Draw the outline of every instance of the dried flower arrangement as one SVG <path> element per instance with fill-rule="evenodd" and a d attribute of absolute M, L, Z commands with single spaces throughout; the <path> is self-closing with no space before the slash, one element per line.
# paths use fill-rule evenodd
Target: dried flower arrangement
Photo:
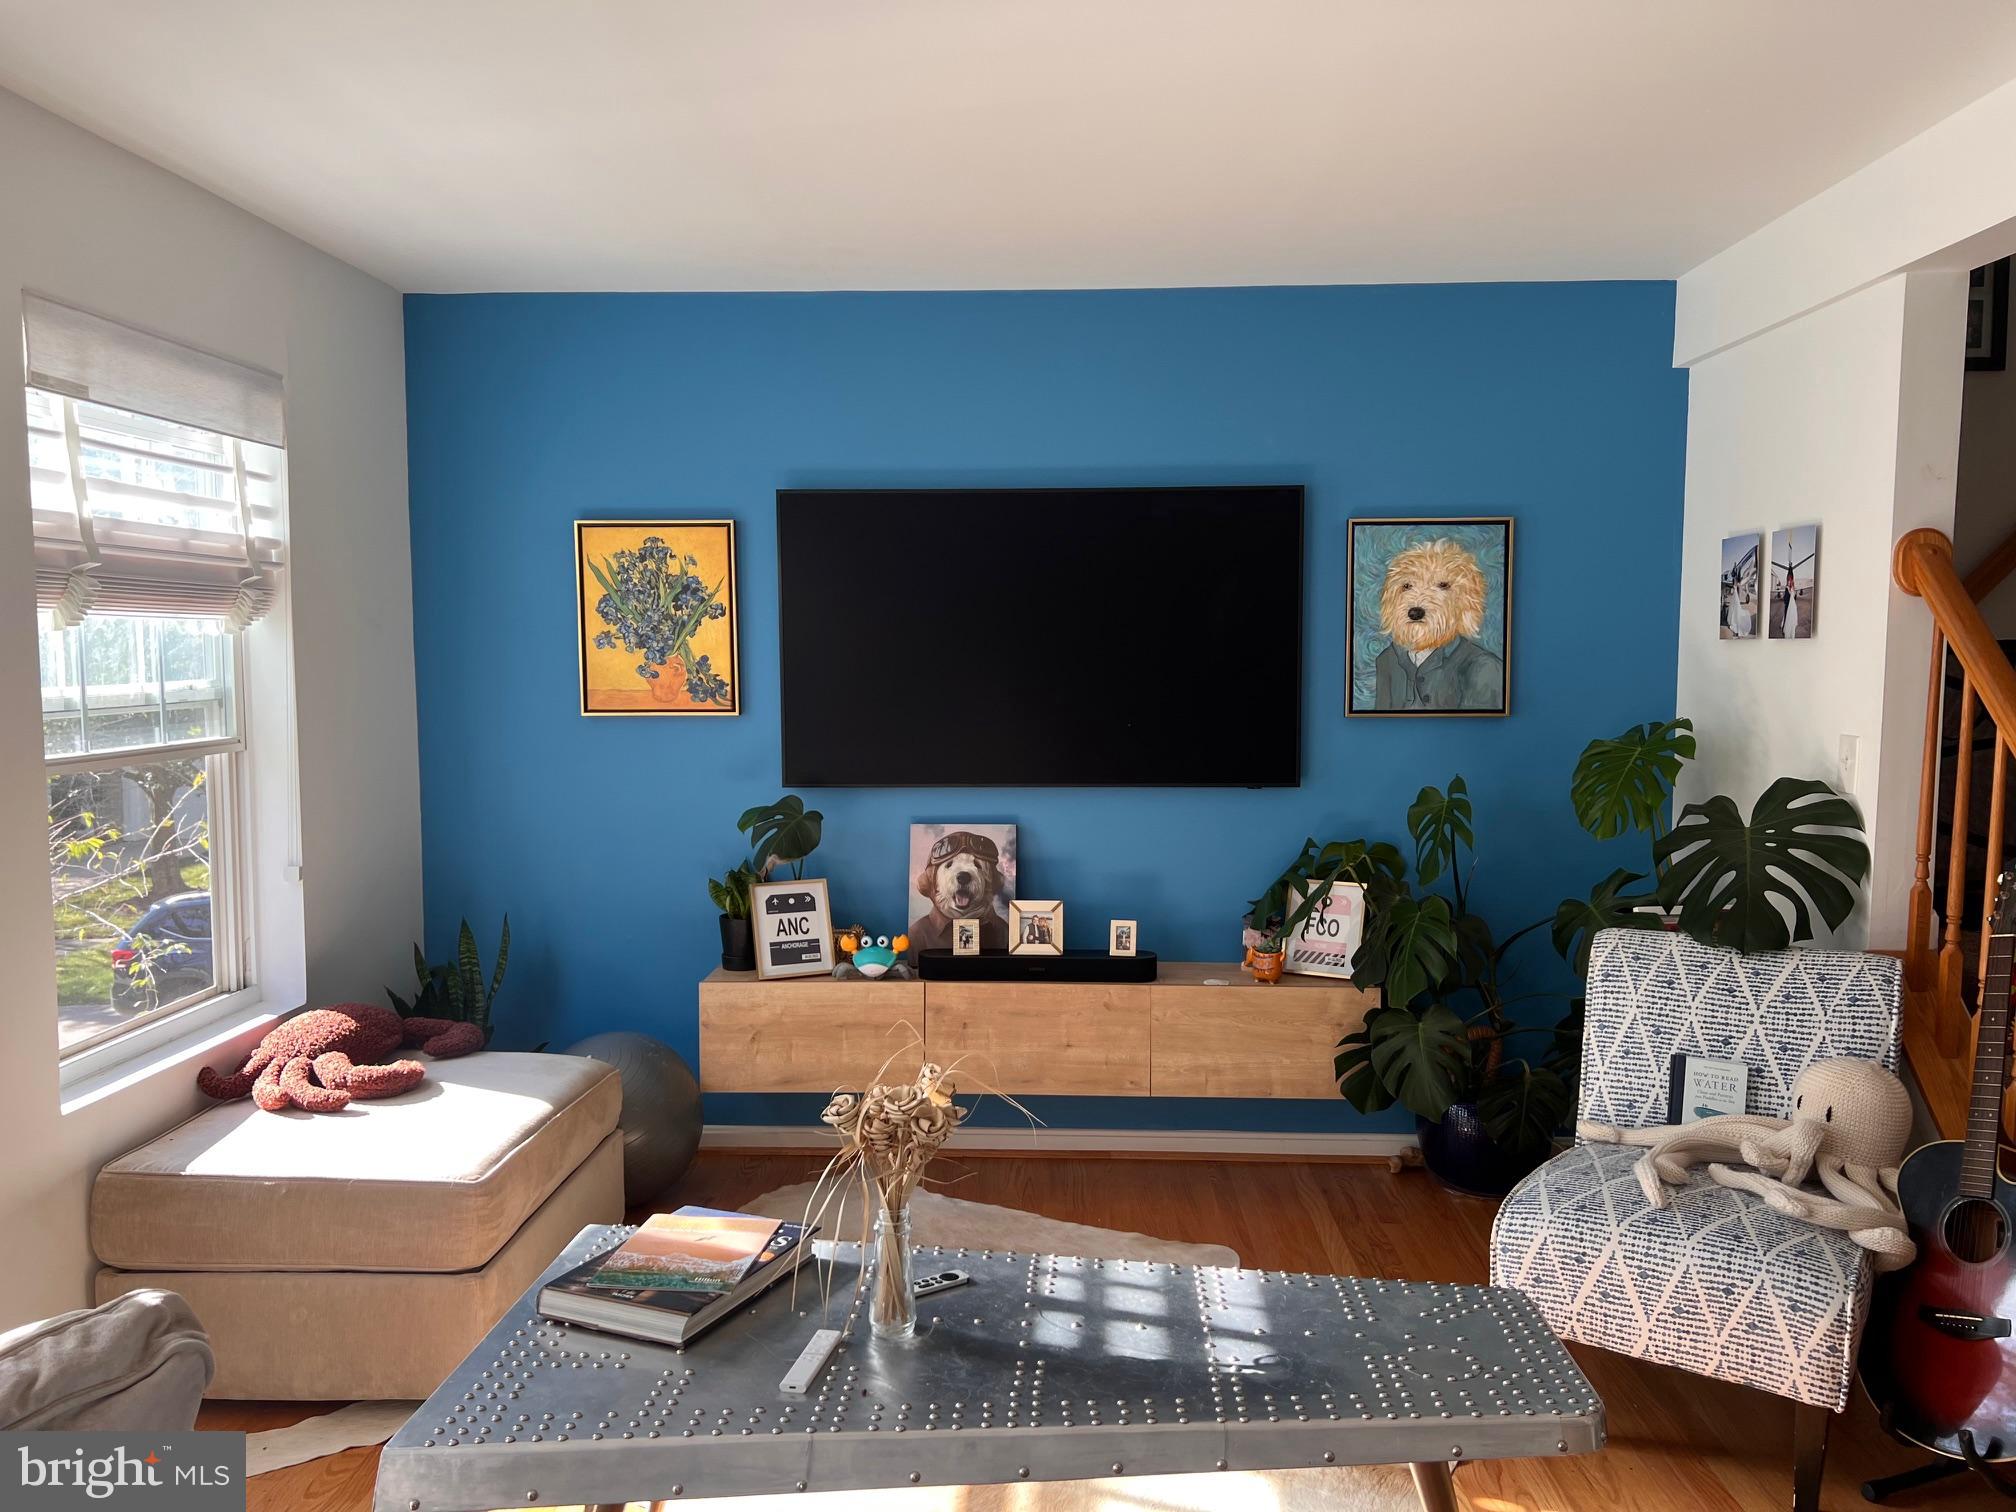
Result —
<path fill-rule="evenodd" d="M 865 1092 L 837 1090 L 820 1117 L 839 1136 L 841 1147 L 824 1168 L 807 1200 L 803 1221 L 808 1231 L 836 1209 L 844 1210 L 848 1185 L 858 1181 L 863 1203 L 858 1245 L 866 1262 L 873 1214 L 875 1290 L 870 1309 L 871 1330 L 879 1337 L 908 1337 L 915 1329 L 915 1298 L 911 1291 L 910 1202 L 934 1157 L 972 1110 L 954 1103 L 953 1079 L 964 1060 L 945 1067 L 924 1062 L 911 1082 L 882 1082 L 893 1064 L 923 1052 L 925 1042 L 909 1023 L 896 1026 L 911 1037 L 880 1066 Z M 996 1096 L 1029 1120 L 1032 1133 L 1041 1121 L 1017 1099 L 976 1078 L 969 1078 L 975 1091 Z M 865 1262 L 855 1288 L 856 1303 L 869 1270 Z"/>
<path fill-rule="evenodd" d="M 911 1292 L 908 1210 L 910 1199 L 930 1162 L 970 1110 L 953 1102 L 946 1069 L 926 1062 L 910 1084 L 874 1084 L 863 1094 L 840 1092 L 833 1097 L 820 1117 L 841 1139 L 842 1147 L 820 1179 L 829 1201 L 850 1178 L 859 1178 L 864 1193 L 862 1249 L 866 1255 L 868 1214 L 875 1214 L 876 1278 L 870 1313 L 871 1327 L 877 1334 L 904 1335 L 914 1327 L 914 1298 Z"/>

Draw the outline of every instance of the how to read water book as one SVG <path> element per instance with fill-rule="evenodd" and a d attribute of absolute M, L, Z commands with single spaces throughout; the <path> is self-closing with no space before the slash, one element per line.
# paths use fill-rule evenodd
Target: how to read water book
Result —
<path fill-rule="evenodd" d="M 808 1230 L 799 1224 L 691 1206 L 650 1218 L 627 1242 L 544 1285 L 536 1303 L 541 1315 L 654 1342 L 682 1345 L 793 1270 Z"/>

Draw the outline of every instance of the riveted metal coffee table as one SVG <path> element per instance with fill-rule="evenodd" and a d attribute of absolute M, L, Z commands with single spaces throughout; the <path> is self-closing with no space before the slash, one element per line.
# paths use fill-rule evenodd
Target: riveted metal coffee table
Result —
<path fill-rule="evenodd" d="M 920 1270 L 958 1267 L 974 1281 L 921 1304 L 917 1338 L 885 1345 L 850 1313 L 859 1261 L 854 1245 L 817 1245 L 832 1265 L 828 1307 L 811 1264 L 733 1317 L 682 1352 L 540 1319 L 529 1292 L 383 1450 L 377 1482 L 377 1512 L 476 1512 L 480 1509 L 676 1498 L 1389 1463 L 1410 1463 L 1425 1509 L 1454 1512 L 1451 1461 L 1590 1453 L 1605 1441 L 1602 1403 L 1528 1300 L 1506 1289 L 976 1251 L 921 1251 Z M 806 1396 L 785 1395 L 777 1384 L 819 1326 L 842 1327 L 848 1334 Z M 550 1268 L 547 1279 L 622 1241 L 630 1228 L 586 1228 Z"/>

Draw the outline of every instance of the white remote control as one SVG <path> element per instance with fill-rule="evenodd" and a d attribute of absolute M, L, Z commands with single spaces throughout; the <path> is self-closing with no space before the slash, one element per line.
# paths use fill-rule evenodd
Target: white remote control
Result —
<path fill-rule="evenodd" d="M 803 1395 L 823 1369 L 841 1338 L 841 1332 L 833 1329 L 822 1329 L 815 1332 L 780 1383 L 780 1390 L 786 1394 Z"/>

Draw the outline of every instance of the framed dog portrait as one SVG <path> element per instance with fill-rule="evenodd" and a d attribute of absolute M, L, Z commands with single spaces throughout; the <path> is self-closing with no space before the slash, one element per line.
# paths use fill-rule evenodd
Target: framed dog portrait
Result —
<path fill-rule="evenodd" d="M 1509 712 L 1509 644 L 1513 522 L 1508 516 L 1459 518 L 1355 519 L 1349 522 L 1349 582 L 1347 715 L 1414 716 L 1501 716 Z"/>
<path fill-rule="evenodd" d="M 1009 904 L 1009 951 L 1014 954 L 1062 955 L 1064 947 L 1064 904 L 1057 900 L 1015 900 Z"/>
<path fill-rule="evenodd" d="M 930 949 L 957 949 L 954 925 L 963 920 L 978 926 L 978 951 L 1002 951 L 1009 946 L 1008 909 L 1015 894 L 1017 870 L 1017 828 L 1014 824 L 922 822 L 910 824 L 908 880 L 911 907 L 907 932 L 914 952 Z"/>
<path fill-rule="evenodd" d="M 740 713 L 734 523 L 728 520 L 690 521 L 581 520 L 574 522 L 578 652 L 582 715 L 735 715 Z"/>
<path fill-rule="evenodd" d="M 826 882 L 821 879 L 755 883 L 751 889 L 751 910 L 758 979 L 768 979 L 830 974 L 836 965 L 836 950 Z"/>

